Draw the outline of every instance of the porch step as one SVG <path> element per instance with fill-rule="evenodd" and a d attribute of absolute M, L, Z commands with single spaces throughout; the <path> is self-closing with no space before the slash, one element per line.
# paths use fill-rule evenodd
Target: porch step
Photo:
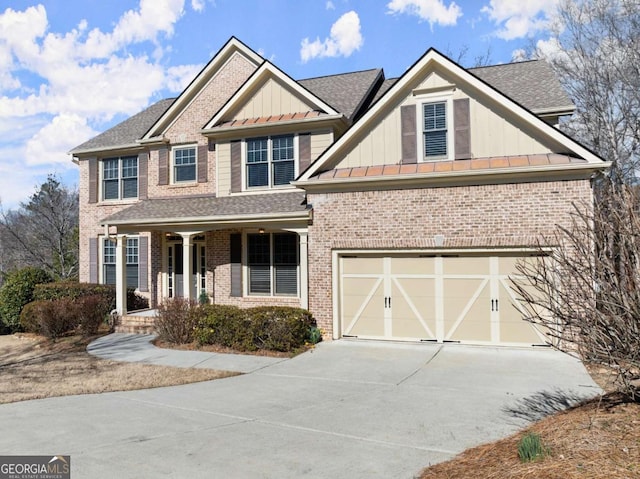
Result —
<path fill-rule="evenodd" d="M 125 315 L 120 318 L 119 324 L 115 328 L 115 332 L 124 333 L 149 334 L 155 333 L 155 329 L 154 324 L 155 318 L 152 316 Z"/>

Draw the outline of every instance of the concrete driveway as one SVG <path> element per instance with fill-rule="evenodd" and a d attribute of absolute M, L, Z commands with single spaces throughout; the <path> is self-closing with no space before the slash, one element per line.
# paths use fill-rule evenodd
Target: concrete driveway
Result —
<path fill-rule="evenodd" d="M 424 467 L 447 459 L 469 447 L 503 437 L 526 425 L 528 420 L 563 407 L 577 399 L 596 395 L 599 391 L 578 361 L 555 351 L 423 344 L 419 345 L 342 341 L 320 344 L 316 349 L 290 360 L 279 362 L 245 375 L 210 382 L 148 390 L 38 400 L 0 406 L 0 453 L 4 455 L 23 454 L 71 454 L 72 478 L 128 478 L 412 478 Z"/>

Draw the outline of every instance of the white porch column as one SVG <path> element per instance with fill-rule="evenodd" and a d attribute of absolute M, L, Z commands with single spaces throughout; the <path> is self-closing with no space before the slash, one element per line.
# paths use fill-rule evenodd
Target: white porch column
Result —
<path fill-rule="evenodd" d="M 126 252 L 127 236 L 123 234 L 118 234 L 116 237 L 116 310 L 118 315 L 122 315 L 126 314 L 127 308 L 127 296 L 126 273 Z"/>
<path fill-rule="evenodd" d="M 183 241 L 183 298 L 188 301 L 192 299 L 192 292 L 193 270 L 193 262 L 192 239 L 195 233 L 179 233 Z"/>
<path fill-rule="evenodd" d="M 299 238 L 300 272 L 300 307 L 307 310 L 309 306 L 308 295 L 308 245 L 307 241 L 308 235 L 308 231 L 304 230 L 305 231 L 298 231 Z"/>

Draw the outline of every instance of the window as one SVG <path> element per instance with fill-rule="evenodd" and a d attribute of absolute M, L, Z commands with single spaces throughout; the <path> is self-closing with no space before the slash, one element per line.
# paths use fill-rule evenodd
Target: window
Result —
<path fill-rule="evenodd" d="M 103 196 L 103 200 L 114 200 L 132 198 L 137 198 L 138 194 L 138 160 L 135 155 L 130 157 L 109 158 L 102 160 Z"/>
<path fill-rule="evenodd" d="M 247 234 L 248 294 L 277 295 L 298 295 L 298 235 L 291 233 L 276 233 L 272 234 Z"/>
<path fill-rule="evenodd" d="M 138 238 L 127 238 L 126 251 L 126 277 L 127 287 L 134 288 L 138 288 L 138 277 L 139 249 Z M 103 284 L 116 284 L 116 242 L 106 238 L 103 241 Z"/>
<path fill-rule="evenodd" d="M 424 155 L 425 159 L 433 159 L 447 157 L 448 153 L 447 146 L 447 103 L 443 101 L 423 104 L 423 126 L 424 148 Z"/>
<path fill-rule="evenodd" d="M 192 182 L 196 180 L 196 147 L 188 147 L 186 148 L 180 148 L 174 149 L 174 166 L 173 177 L 175 183 L 182 182 Z"/>
<path fill-rule="evenodd" d="M 255 187 L 264 187 L 288 185 L 295 177 L 294 135 L 283 135 L 279 136 L 246 139 L 246 184 L 248 188 Z"/>

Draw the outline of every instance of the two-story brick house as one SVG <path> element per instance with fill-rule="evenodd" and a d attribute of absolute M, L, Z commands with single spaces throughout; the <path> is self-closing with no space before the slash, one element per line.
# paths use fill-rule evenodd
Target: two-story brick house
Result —
<path fill-rule="evenodd" d="M 198 298 L 204 294 L 215 303 L 245 306 L 272 304 L 300 306 L 311 310 L 329 339 L 347 336 L 387 339 L 454 341 L 485 344 L 532 344 L 545 338 L 522 320 L 507 282 L 517 260 L 534 253 L 538 237 L 552 232 L 556 224 L 568 224 L 572 202 L 591 202 L 590 177 L 608 164 L 555 128 L 558 118 L 574 109 L 546 63 L 537 61 L 466 70 L 431 49 L 398 79 L 386 79 L 380 69 L 296 81 L 233 37 L 177 98 L 161 101 L 70 151 L 80 168 L 80 280 L 117 284 L 118 312 L 126 313 L 125 285 L 136 287 L 154 306 L 171 297 Z"/>

